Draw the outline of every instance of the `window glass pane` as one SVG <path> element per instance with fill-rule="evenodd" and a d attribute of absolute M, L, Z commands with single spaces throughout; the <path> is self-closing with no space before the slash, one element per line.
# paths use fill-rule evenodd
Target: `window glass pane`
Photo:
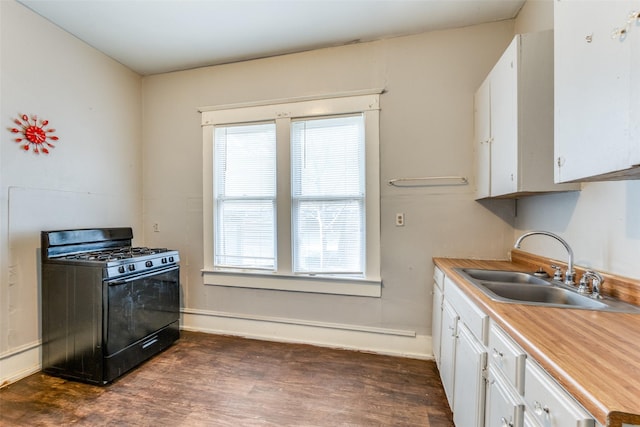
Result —
<path fill-rule="evenodd" d="M 300 120 L 292 122 L 292 160 L 293 166 L 292 174 L 294 197 L 301 196 L 364 196 L 364 120 L 362 115 L 338 117 L 308 120 Z"/>
<path fill-rule="evenodd" d="M 292 198 L 292 229 L 294 272 L 312 274 L 363 274 L 365 254 L 364 171 L 365 166 L 364 147 L 364 120 L 362 115 L 345 116 L 293 121 L 291 130 Z"/>
<path fill-rule="evenodd" d="M 294 205 L 294 222 L 296 230 L 295 239 L 295 262 L 294 271 L 298 273 L 352 274 L 362 274 L 363 270 L 364 241 L 362 232 L 363 216 L 363 206 L 360 200 L 343 200 L 341 201 L 302 201 Z"/>
<path fill-rule="evenodd" d="M 246 125 L 216 127 L 214 135 L 214 266 L 221 267 L 275 269 L 276 225 L 276 144 L 274 123 L 262 123 Z"/>
<path fill-rule="evenodd" d="M 275 237 L 274 232 L 275 206 L 273 201 L 227 201 L 218 202 L 216 213 L 215 258 L 215 265 L 220 266 L 247 268 L 260 268 L 275 269 Z"/>
<path fill-rule="evenodd" d="M 263 196 L 271 197 L 275 196 L 276 181 L 275 176 L 276 143 L 275 134 L 275 123 L 216 127 L 215 132 L 215 186 L 216 196 L 234 197 Z"/>

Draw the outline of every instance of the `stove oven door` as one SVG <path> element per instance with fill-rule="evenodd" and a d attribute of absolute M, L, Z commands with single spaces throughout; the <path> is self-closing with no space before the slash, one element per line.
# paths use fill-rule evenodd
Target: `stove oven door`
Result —
<path fill-rule="evenodd" d="M 104 339 L 105 369 L 107 382 L 120 375 L 139 363 L 165 348 L 179 337 L 179 315 L 180 303 L 179 266 L 141 275 L 128 277 L 105 282 Z"/>

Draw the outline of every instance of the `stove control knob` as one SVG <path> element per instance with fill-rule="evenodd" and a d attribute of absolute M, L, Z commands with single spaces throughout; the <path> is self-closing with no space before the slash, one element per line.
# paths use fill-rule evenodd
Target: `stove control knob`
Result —
<path fill-rule="evenodd" d="M 119 266 L 118 268 L 118 272 L 120 273 L 124 273 L 125 271 L 125 267 L 123 266 Z"/>
<path fill-rule="evenodd" d="M 149 260 L 145 262 L 145 266 L 147 267 L 151 267 L 153 266 L 153 262 L 150 260 Z"/>
<path fill-rule="evenodd" d="M 135 269 L 135 264 L 130 264 L 129 263 L 128 268 L 130 271 L 134 271 Z"/>
<path fill-rule="evenodd" d="M 163 257 L 161 260 L 162 264 L 166 264 L 168 261 L 166 257 Z"/>
<path fill-rule="evenodd" d="M 174 257 L 172 256 L 169 257 L 169 262 L 174 262 Z"/>

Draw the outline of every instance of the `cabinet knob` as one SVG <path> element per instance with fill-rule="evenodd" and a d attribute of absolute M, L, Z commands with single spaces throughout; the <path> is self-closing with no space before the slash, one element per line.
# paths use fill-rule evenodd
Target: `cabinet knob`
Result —
<path fill-rule="evenodd" d="M 504 355 L 503 354 L 503 353 L 499 351 L 495 348 L 493 348 L 493 357 L 496 359 L 502 359 Z"/>
<path fill-rule="evenodd" d="M 538 401 L 534 401 L 534 411 L 537 415 L 541 416 L 542 415 L 549 416 L 550 412 L 550 409 L 545 405 Z"/>
<path fill-rule="evenodd" d="M 507 420 L 506 418 L 502 417 L 501 420 L 501 427 L 513 427 L 513 422 Z"/>

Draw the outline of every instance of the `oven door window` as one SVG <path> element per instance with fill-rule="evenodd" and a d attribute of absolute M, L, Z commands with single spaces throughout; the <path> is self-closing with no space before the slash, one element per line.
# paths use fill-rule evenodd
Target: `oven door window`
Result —
<path fill-rule="evenodd" d="M 152 273 L 141 276 L 106 282 L 106 323 L 105 340 L 106 354 L 111 355 L 163 328 L 179 319 L 179 267 L 168 270 Z"/>

